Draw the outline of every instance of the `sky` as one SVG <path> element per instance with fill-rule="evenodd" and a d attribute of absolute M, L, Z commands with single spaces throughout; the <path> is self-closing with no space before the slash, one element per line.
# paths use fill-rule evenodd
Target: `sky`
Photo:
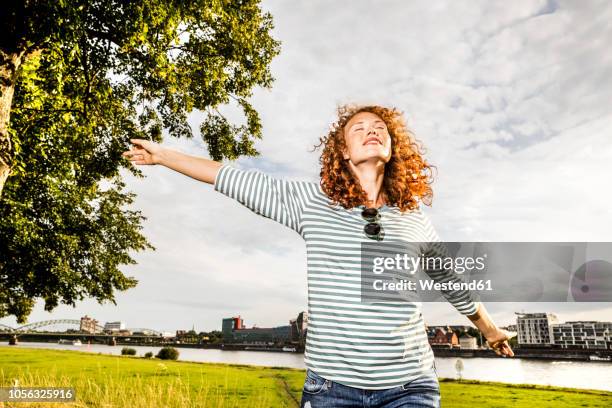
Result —
<path fill-rule="evenodd" d="M 264 0 L 262 8 L 274 16 L 273 36 L 282 42 L 280 55 L 270 64 L 275 81 L 270 90 L 255 89 L 251 101 L 262 118 L 264 138 L 254 144 L 262 155 L 233 162 L 236 167 L 257 169 L 279 178 L 318 181 L 320 150 L 312 151 L 334 120 L 337 105 L 347 103 L 373 103 L 402 109 L 410 128 L 427 148 L 426 159 L 437 166 L 433 205 L 424 209 L 444 241 L 612 241 L 612 192 L 610 185 L 612 166 L 612 57 L 608 44 L 612 42 L 612 4 L 605 1 L 515 1 L 511 3 L 483 1 L 317 1 L 289 2 Z M 124 171 L 127 189 L 138 194 L 134 206 L 146 217 L 143 232 L 157 250 L 132 254 L 138 264 L 121 268 L 126 275 L 138 278 L 138 287 L 116 295 L 117 305 L 86 300 L 75 307 L 61 306 L 49 314 L 38 304 L 28 320 L 77 319 L 86 314 L 101 322 L 123 320 L 127 326 L 169 331 L 180 329 L 221 330 L 221 318 L 241 315 L 248 327 L 283 326 L 307 308 L 305 244 L 297 232 L 260 216 L 202 183 L 160 166 L 141 167 L 147 178 L 139 179 Z M 515 323 L 515 312 L 553 312 L 562 320 L 612 320 L 612 303 L 486 303 L 487 308 L 498 326 Z M 423 303 L 423 313 L 427 324 L 470 324 L 448 303 Z M 208 157 L 202 138 L 182 140 L 167 137 L 163 145 L 189 154 Z M 204 115 L 196 112 L 189 118 L 196 132 Z M 242 120 L 230 106 L 224 111 L 237 121 Z M 16 326 L 14 319 L 5 318 L 0 323 Z"/>

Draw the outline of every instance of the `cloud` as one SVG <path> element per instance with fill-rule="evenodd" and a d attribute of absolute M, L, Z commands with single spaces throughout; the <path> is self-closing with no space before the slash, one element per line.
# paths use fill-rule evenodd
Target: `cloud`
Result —
<path fill-rule="evenodd" d="M 251 101 L 262 117 L 264 139 L 255 143 L 262 157 L 239 159 L 234 165 L 262 170 L 279 177 L 318 180 L 320 151 L 308 152 L 327 131 L 338 103 L 357 102 L 393 105 L 404 111 L 410 127 L 427 148 L 427 159 L 439 168 L 433 207 L 426 209 L 443 240 L 610 241 L 612 191 L 608 188 L 612 165 L 612 145 L 608 142 L 612 129 L 612 59 L 607 46 L 612 40 L 612 7 L 608 2 L 528 1 L 507 3 L 483 1 L 388 1 L 375 3 L 367 1 L 301 2 L 265 1 L 263 7 L 274 15 L 274 36 L 282 41 L 282 52 L 271 65 L 276 80 L 272 90 L 256 90 Z M 239 313 L 248 321 L 271 326 L 284 323 L 306 307 L 305 254 L 303 241 L 293 231 L 257 215 L 200 183 L 161 167 L 145 168 L 146 180 L 127 177 L 128 189 L 139 193 L 135 206 L 148 217 L 144 231 L 158 251 L 134 255 L 140 264 L 126 270 L 141 279 L 139 287 L 119 296 L 116 308 L 85 301 L 76 312 L 62 307 L 52 316 L 65 317 L 88 313 L 101 319 L 130 321 L 128 325 L 170 329 L 186 328 L 219 329 L 221 317 Z M 511 323 L 514 310 L 557 311 L 575 320 L 609 316 L 612 308 L 610 304 L 491 304 L 492 315 L 503 323 Z M 467 321 L 447 304 L 425 304 L 426 318 L 437 323 Z M 197 137 L 190 140 L 166 139 L 167 146 L 206 157 L 203 142 Z M 195 130 L 204 116 L 196 113 L 190 119 Z M 48 315 L 38 307 L 31 320 L 41 319 Z"/>

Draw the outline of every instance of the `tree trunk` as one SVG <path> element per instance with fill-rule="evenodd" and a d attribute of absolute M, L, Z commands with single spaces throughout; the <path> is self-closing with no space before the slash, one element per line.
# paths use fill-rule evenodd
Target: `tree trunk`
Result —
<path fill-rule="evenodd" d="M 14 154 L 8 130 L 10 118 L 10 114 L 16 79 L 18 70 L 22 60 L 23 52 L 8 53 L 0 49 L 0 195 L 1 197 L 4 185 L 10 173 L 13 162 Z"/>

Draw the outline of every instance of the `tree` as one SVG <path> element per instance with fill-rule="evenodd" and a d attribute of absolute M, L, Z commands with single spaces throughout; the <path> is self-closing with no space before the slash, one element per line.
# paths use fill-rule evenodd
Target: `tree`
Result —
<path fill-rule="evenodd" d="M 121 355 L 135 356 L 137 352 L 136 349 L 127 347 L 123 347 L 121 351 Z"/>
<path fill-rule="evenodd" d="M 164 360 L 177 360 L 179 356 L 179 351 L 175 348 L 167 346 L 161 348 L 156 356 L 156 358 Z"/>
<path fill-rule="evenodd" d="M 254 87 L 270 88 L 273 79 L 269 71 L 270 60 L 279 53 L 279 42 L 271 38 L 272 17 L 261 12 L 257 0 L 135 1 L 106 0 L 42 1 L 5 1 L 0 16 L 3 32 L 0 43 L 0 317 L 13 315 L 23 323 L 38 297 L 44 299 L 48 312 L 61 303 L 72 305 L 86 297 L 114 302 L 114 289 L 125 290 L 136 285 L 137 280 L 123 275 L 117 267 L 135 263 L 128 252 L 154 248 L 140 233 L 142 217 L 138 211 L 129 210 L 134 194 L 124 192 L 119 170 L 122 166 L 140 178 L 142 173 L 121 156 L 132 138 L 162 140 L 162 132 L 175 137 L 194 137 L 187 116 L 197 109 L 205 114 L 199 130 L 211 157 L 216 160 L 259 155 L 252 143 L 261 137 L 260 117 L 248 101 Z M 218 109 L 227 103 L 239 106 L 244 114 L 244 124 L 232 124 Z"/>

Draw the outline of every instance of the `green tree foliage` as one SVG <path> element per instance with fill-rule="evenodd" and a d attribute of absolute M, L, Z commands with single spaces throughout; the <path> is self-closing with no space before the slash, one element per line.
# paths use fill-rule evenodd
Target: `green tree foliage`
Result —
<path fill-rule="evenodd" d="M 159 351 L 156 357 L 163 360 L 177 360 L 179 356 L 179 352 L 176 348 L 170 347 L 164 347 L 159 350 Z"/>
<path fill-rule="evenodd" d="M 121 355 L 124 355 L 135 356 L 137 352 L 134 348 L 124 347 L 123 347 L 121 351 Z"/>
<path fill-rule="evenodd" d="M 174 137 L 194 137 L 188 118 L 192 111 L 202 111 L 204 118 L 198 129 L 213 160 L 258 154 L 252 143 L 262 135 L 259 116 L 248 100 L 256 86 L 270 88 L 272 80 L 268 65 L 279 52 L 279 43 L 271 37 L 272 17 L 261 11 L 257 0 L 222 1 L 206 0 L 183 1 L 43 0 L 39 1 L 6 1 L 0 13 L 3 34 L 0 38 L 0 317 L 12 315 L 24 323 L 37 298 L 44 299 L 48 312 L 61 303 L 72 305 L 87 297 L 114 302 L 114 289 L 125 290 L 136 285 L 135 278 L 123 276 L 118 266 L 135 263 L 128 253 L 153 248 L 140 233 L 143 216 L 129 208 L 134 195 L 126 192 L 119 171 L 122 166 L 140 178 L 143 174 L 120 155 L 132 137 L 161 141 L 163 132 Z M 239 105 L 245 116 L 242 124 L 233 124 L 218 111 L 225 104 Z"/>

